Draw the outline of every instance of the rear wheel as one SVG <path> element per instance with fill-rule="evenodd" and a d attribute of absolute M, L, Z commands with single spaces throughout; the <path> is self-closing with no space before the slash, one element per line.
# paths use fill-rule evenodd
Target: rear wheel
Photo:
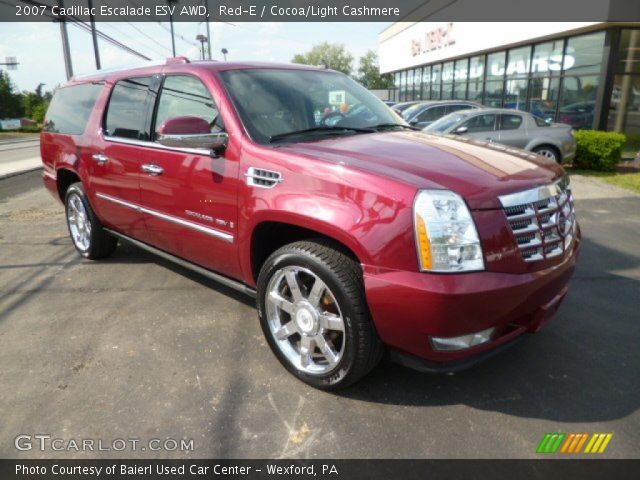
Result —
<path fill-rule="evenodd" d="M 381 357 L 383 348 L 369 314 L 365 298 L 360 265 L 328 242 L 320 240 L 296 242 L 279 249 L 267 259 L 260 273 L 258 281 L 258 307 L 262 329 L 273 351 L 280 361 L 292 374 L 313 387 L 328 390 L 343 388 L 362 378 L 377 364 Z"/>
<path fill-rule="evenodd" d="M 65 208 L 67 223 L 71 239 L 77 251 L 86 258 L 93 259 L 99 259 L 109 256 L 115 249 L 117 245 L 117 239 L 108 234 L 92 210 L 81 182 L 78 182 L 71 185 L 67 190 L 65 196 Z"/>
<path fill-rule="evenodd" d="M 560 163 L 561 160 L 559 152 L 554 147 L 546 145 L 533 148 L 533 152 L 556 162 L 556 163 Z"/>

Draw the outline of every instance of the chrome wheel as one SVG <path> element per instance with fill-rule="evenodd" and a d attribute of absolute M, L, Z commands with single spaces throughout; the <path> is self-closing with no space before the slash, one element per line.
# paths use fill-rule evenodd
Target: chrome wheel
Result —
<path fill-rule="evenodd" d="M 68 197 L 67 214 L 67 219 L 72 239 L 76 247 L 83 252 L 89 250 L 91 235 L 91 225 L 87 211 L 82 200 L 78 194 L 73 193 Z"/>
<path fill-rule="evenodd" d="M 313 272 L 305 268 L 294 266 L 286 266 L 276 271 L 269 282 L 265 294 L 265 313 L 270 332 L 277 346 L 287 359 L 295 368 L 308 374 L 321 375 L 332 371 L 339 363 L 344 353 L 345 345 L 345 323 L 339 306 L 334 295 L 323 281 Z"/>
<path fill-rule="evenodd" d="M 536 153 L 542 156 L 555 161 L 557 162 L 558 160 L 556 152 L 550 149 L 546 148 L 536 149 Z"/>

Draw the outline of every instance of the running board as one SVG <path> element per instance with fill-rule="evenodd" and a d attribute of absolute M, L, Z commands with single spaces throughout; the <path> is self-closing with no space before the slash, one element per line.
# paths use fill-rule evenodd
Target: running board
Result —
<path fill-rule="evenodd" d="M 161 250 L 142 242 L 112 230 L 105 228 L 104 230 L 115 237 L 156 255 L 180 266 L 195 272 L 214 281 L 254 298 L 256 298 L 256 290 L 250 287 L 245 284 L 209 270 Z"/>

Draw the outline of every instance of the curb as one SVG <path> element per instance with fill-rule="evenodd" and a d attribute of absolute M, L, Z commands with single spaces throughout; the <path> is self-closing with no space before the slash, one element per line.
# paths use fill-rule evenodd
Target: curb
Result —
<path fill-rule="evenodd" d="M 43 166 L 37 166 L 39 167 L 34 167 L 29 169 L 0 175 L 0 181 L 16 176 L 32 172 L 43 169 Z"/>

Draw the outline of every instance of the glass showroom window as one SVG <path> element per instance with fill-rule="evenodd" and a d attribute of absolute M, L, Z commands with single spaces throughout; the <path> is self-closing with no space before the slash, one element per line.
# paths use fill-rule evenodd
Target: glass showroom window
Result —
<path fill-rule="evenodd" d="M 504 92 L 504 77 L 506 69 L 506 52 L 499 52 L 488 55 L 487 60 L 486 87 L 483 102 L 486 105 L 492 107 L 502 107 L 503 96 Z"/>
<path fill-rule="evenodd" d="M 440 99 L 441 81 L 442 76 L 441 75 L 441 71 L 442 66 L 440 64 L 432 65 L 431 98 L 436 100 Z"/>
<path fill-rule="evenodd" d="M 560 105 L 558 116 L 560 122 L 567 123 L 578 129 L 589 129 L 594 128 L 594 116 L 598 92 L 605 36 L 605 31 L 568 38 L 564 59 L 562 63 L 564 76 L 560 96 Z"/>
<path fill-rule="evenodd" d="M 530 69 L 531 47 L 527 46 L 509 51 L 506 69 L 505 96 L 504 103 L 504 108 L 511 108 L 521 110 L 525 110 L 526 106 L 528 87 L 528 77 Z"/>
<path fill-rule="evenodd" d="M 432 67 L 428 66 L 423 68 L 422 79 L 422 99 L 431 99 L 430 85 L 431 87 L 431 68 Z"/>
<path fill-rule="evenodd" d="M 560 107 L 558 117 L 558 121 L 569 124 L 577 129 L 593 129 L 594 117 L 597 93 L 599 85 L 599 75 L 592 75 L 590 76 L 566 76 L 563 80 L 560 101 Z"/>
<path fill-rule="evenodd" d="M 442 91 L 441 98 L 444 100 L 448 100 L 453 98 L 453 92 L 454 70 L 454 62 L 448 62 L 443 64 L 442 71 Z"/>
<path fill-rule="evenodd" d="M 396 72 L 394 75 L 394 87 L 393 96 L 392 100 L 397 101 L 398 101 L 399 97 L 400 81 L 400 72 Z"/>
<path fill-rule="evenodd" d="M 414 97 L 415 100 L 419 100 L 423 99 L 422 94 L 422 68 L 416 68 L 414 72 L 414 81 L 413 85 Z"/>
<path fill-rule="evenodd" d="M 413 69 L 406 71 L 407 76 L 406 79 L 406 101 L 410 101 L 414 100 L 413 91 L 413 87 L 414 73 Z"/>
<path fill-rule="evenodd" d="M 455 62 L 454 73 L 454 99 L 466 99 L 467 88 L 468 70 L 469 58 L 458 60 Z"/>
<path fill-rule="evenodd" d="M 601 70 L 603 52 L 604 48 L 605 32 L 597 32 L 597 33 L 569 38 L 567 44 L 563 65 L 563 70 L 565 74 L 579 75 L 588 74 L 599 74 Z"/>
<path fill-rule="evenodd" d="M 527 110 L 536 115 L 549 121 L 553 121 L 555 117 L 559 93 L 560 83 L 560 72 L 562 68 L 564 45 L 564 40 L 558 40 L 539 44 L 534 46 L 530 69 L 531 75 L 529 90 L 529 104 Z"/>
<path fill-rule="evenodd" d="M 483 95 L 484 85 L 485 56 L 483 54 L 482 56 L 472 57 L 469 64 L 468 87 L 467 99 L 481 103 Z"/>
<path fill-rule="evenodd" d="M 407 72 L 403 71 L 399 73 L 401 74 L 400 80 L 399 101 L 402 102 L 406 101 L 406 82 Z"/>
<path fill-rule="evenodd" d="M 627 29 L 621 31 L 620 49 L 618 53 L 618 62 L 616 66 L 616 73 L 611 98 L 607 129 L 625 133 L 629 143 L 636 145 L 640 144 L 640 30 L 631 30 Z"/>

